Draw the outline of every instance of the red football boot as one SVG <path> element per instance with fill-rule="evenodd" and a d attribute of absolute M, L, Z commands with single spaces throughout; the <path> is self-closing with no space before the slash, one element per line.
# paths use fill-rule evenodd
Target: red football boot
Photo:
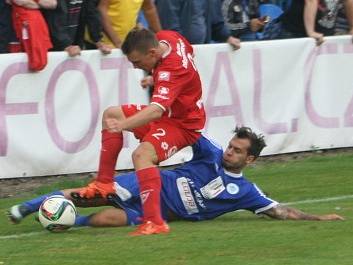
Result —
<path fill-rule="evenodd" d="M 131 236 L 138 236 L 156 234 L 166 234 L 170 232 L 170 229 L 167 223 L 165 222 L 164 222 L 160 225 L 158 225 L 150 221 L 148 221 L 138 226 L 138 227 L 136 230 L 128 234 Z"/>

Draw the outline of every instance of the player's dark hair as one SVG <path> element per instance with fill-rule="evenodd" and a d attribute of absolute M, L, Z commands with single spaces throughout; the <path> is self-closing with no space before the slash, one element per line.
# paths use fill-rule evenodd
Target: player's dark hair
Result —
<path fill-rule="evenodd" d="M 242 139 L 248 139 L 250 142 L 250 146 L 248 150 L 248 155 L 252 155 L 256 158 L 259 156 L 262 150 L 266 145 L 263 135 L 254 133 L 251 128 L 247 127 L 239 127 L 237 126 L 233 132 L 235 133 L 235 137 Z"/>
<path fill-rule="evenodd" d="M 140 52 L 144 54 L 151 48 L 156 47 L 158 47 L 159 43 L 154 33 L 147 29 L 138 27 L 135 27 L 129 32 L 124 41 L 121 48 L 123 53 L 126 55 L 130 54 L 131 52 L 136 51 Z"/>

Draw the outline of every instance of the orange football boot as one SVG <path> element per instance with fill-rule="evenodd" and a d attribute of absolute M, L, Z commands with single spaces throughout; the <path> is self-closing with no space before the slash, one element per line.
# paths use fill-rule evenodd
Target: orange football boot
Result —
<path fill-rule="evenodd" d="M 128 234 L 131 236 L 138 236 L 156 234 L 166 234 L 170 232 L 170 229 L 167 223 L 165 222 L 162 223 L 164 224 L 158 225 L 150 221 L 148 221 L 138 226 L 136 230 Z"/>

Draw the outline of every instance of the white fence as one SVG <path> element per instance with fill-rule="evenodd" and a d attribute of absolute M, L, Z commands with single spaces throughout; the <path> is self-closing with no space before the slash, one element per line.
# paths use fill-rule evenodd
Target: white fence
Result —
<path fill-rule="evenodd" d="M 328 38 L 322 46 L 316 47 L 312 39 L 303 39 L 244 43 L 239 51 L 233 51 L 225 44 L 201 45 L 195 46 L 196 62 L 203 84 L 203 96 L 208 118 L 205 130 L 207 134 L 225 146 L 236 124 L 250 126 L 256 131 L 265 135 L 268 146 L 264 150 L 263 155 L 310 150 L 316 148 L 332 148 L 353 146 L 353 46 L 350 36 Z M 86 51 L 78 58 L 68 58 L 65 52 L 50 53 L 48 66 L 40 73 L 28 73 L 26 63 L 27 57 L 23 54 L 10 54 L 0 55 L 0 178 L 5 178 L 97 171 L 100 144 L 101 116 L 104 109 L 109 106 L 127 103 L 148 103 L 147 93 L 138 85 L 143 73 L 133 68 L 122 55 L 120 50 L 115 50 L 111 55 L 105 56 L 96 51 Z M 118 169 L 132 168 L 131 153 L 137 143 L 132 136 L 126 133 L 124 147 L 118 161 Z M 173 164 L 191 158 L 187 149 L 163 164 Z"/>

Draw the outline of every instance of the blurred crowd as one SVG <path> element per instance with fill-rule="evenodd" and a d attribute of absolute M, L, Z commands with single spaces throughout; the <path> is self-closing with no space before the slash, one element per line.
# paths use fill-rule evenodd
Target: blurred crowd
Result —
<path fill-rule="evenodd" d="M 183 35 L 193 44 L 228 42 L 235 49 L 240 48 L 241 42 L 246 41 L 308 37 L 312 37 L 321 45 L 324 36 L 347 34 L 353 35 L 353 0 L 178 0 L 0 0 L 0 53 L 17 52 L 27 52 L 29 60 L 29 68 L 34 71 L 42 70 L 47 62 L 47 51 L 66 51 L 70 57 L 79 55 L 82 49 L 99 49 L 103 54 L 110 53 L 112 48 L 120 48 L 123 41 L 128 32 L 137 25 L 147 27 L 155 32 L 165 29 L 177 31 Z"/>

